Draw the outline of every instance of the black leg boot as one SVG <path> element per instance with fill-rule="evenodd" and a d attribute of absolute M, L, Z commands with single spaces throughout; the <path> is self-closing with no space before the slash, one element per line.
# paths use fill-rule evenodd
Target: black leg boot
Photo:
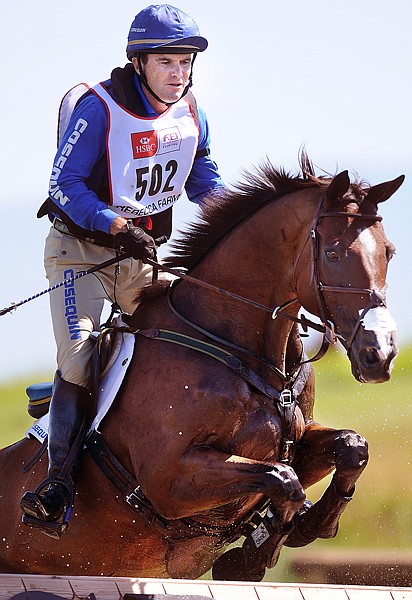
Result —
<path fill-rule="evenodd" d="M 38 486 L 34 492 L 26 492 L 21 500 L 20 505 L 24 512 L 22 522 L 32 527 L 38 528 L 44 533 L 53 537 L 58 538 L 66 530 L 74 498 L 74 482 L 79 460 L 79 454 L 82 448 L 87 425 L 86 418 L 91 399 L 89 391 L 84 388 L 63 380 L 57 371 L 55 378 L 52 400 L 50 406 L 48 443 L 49 463 L 48 478 Z"/>
<path fill-rule="evenodd" d="M 336 537 L 340 517 L 352 498 L 355 488 L 353 487 L 348 496 L 341 496 L 336 489 L 334 477 L 331 482 L 321 498 L 314 505 L 310 501 L 306 501 L 301 509 L 295 516 L 293 521 L 295 526 L 293 531 L 285 543 L 286 546 L 293 547 L 302 547 L 312 542 L 318 538 L 324 539 Z"/>

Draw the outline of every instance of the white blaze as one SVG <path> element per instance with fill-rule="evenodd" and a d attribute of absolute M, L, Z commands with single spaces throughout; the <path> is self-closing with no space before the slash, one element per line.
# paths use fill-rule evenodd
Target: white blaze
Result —
<path fill-rule="evenodd" d="M 366 314 L 362 320 L 363 328 L 367 331 L 375 331 L 375 333 L 385 333 L 395 331 L 397 330 L 396 322 L 391 315 L 388 309 L 384 307 L 377 307 L 369 310 Z M 359 314 L 361 314 L 363 310 L 359 310 Z"/>
<path fill-rule="evenodd" d="M 373 254 L 376 249 L 376 242 L 370 230 L 371 229 L 366 228 L 361 230 L 358 233 L 358 238 L 359 240 L 365 248 L 369 255 L 373 255 Z"/>
<path fill-rule="evenodd" d="M 393 332 L 397 330 L 396 322 L 395 321 L 387 308 L 382 306 L 370 309 L 366 314 L 362 320 L 362 326 L 367 331 L 374 331 L 378 337 L 383 336 L 389 332 Z M 375 257 L 377 248 L 375 239 L 370 229 L 363 229 L 359 234 L 358 239 L 366 251 L 364 255 L 365 257 L 365 261 L 369 267 L 371 275 L 376 273 Z M 376 282 L 372 281 L 372 290 L 375 286 Z M 362 310 L 360 310 L 358 314 L 362 315 Z"/>
<path fill-rule="evenodd" d="M 373 279 L 371 287 L 373 288 L 376 287 L 376 282 L 374 276 L 376 272 L 375 255 L 376 257 L 376 242 L 374 237 L 372 233 L 369 229 L 364 229 L 358 232 L 358 240 L 363 247 L 365 251 L 363 254 L 365 266 L 368 268 Z"/>

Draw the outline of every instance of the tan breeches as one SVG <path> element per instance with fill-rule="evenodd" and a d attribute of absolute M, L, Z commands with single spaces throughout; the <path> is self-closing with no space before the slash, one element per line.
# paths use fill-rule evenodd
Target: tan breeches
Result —
<path fill-rule="evenodd" d="M 57 288 L 49 294 L 53 328 L 57 346 L 57 365 L 63 379 L 72 383 L 85 387 L 90 387 L 90 360 L 94 345 L 90 338 L 91 331 L 99 331 L 100 320 L 105 301 L 116 302 L 123 312 L 130 314 L 137 308 L 133 301 L 137 291 L 145 285 L 150 283 L 152 278 L 152 267 L 138 260 L 126 259 L 120 262 Z M 116 256 L 116 251 L 89 243 L 59 232 L 52 227 L 46 240 L 44 261 L 46 273 L 50 287 L 79 273 L 106 261 Z"/>

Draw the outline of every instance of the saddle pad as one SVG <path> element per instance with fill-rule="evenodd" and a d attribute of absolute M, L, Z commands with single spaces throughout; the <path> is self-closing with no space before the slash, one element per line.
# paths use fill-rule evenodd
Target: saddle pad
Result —
<path fill-rule="evenodd" d="M 110 408 L 124 378 L 131 361 L 133 354 L 135 339 L 134 333 L 122 332 L 122 344 L 115 362 L 111 368 L 100 382 L 97 413 L 90 427 L 89 432 L 95 429 L 97 429 Z M 47 435 L 49 420 L 49 412 L 41 418 L 33 423 L 33 424 L 27 432 L 25 437 L 33 437 L 42 443 Z"/>

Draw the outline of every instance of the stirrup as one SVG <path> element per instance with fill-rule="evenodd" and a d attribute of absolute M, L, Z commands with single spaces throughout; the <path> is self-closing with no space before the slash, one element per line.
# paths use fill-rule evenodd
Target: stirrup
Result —
<path fill-rule="evenodd" d="M 34 492 L 35 495 L 40 495 L 50 484 L 57 484 L 64 488 L 66 493 L 66 508 L 55 521 L 51 521 L 39 518 L 28 514 L 22 505 L 23 510 L 22 523 L 33 528 L 40 529 L 45 534 L 55 539 L 59 539 L 60 537 L 67 529 L 73 507 L 74 499 L 74 486 L 70 479 L 63 480 L 56 477 L 50 476 L 37 487 Z"/>
<path fill-rule="evenodd" d="M 40 495 L 45 492 L 47 488 L 51 485 L 56 484 L 60 486 L 65 489 L 65 494 L 67 502 L 67 507 L 72 507 L 74 502 L 74 497 L 75 493 L 74 489 L 74 485 L 71 479 L 69 478 L 62 479 L 57 476 L 50 476 L 40 484 L 37 487 L 34 491 L 35 494 Z"/>
<path fill-rule="evenodd" d="M 29 514 L 24 513 L 22 517 L 22 523 L 30 527 L 38 529 L 43 533 L 48 536 L 54 539 L 60 539 L 61 536 L 67 529 L 71 511 L 71 506 L 66 511 L 62 522 L 58 522 L 44 521 L 28 515 Z"/>

